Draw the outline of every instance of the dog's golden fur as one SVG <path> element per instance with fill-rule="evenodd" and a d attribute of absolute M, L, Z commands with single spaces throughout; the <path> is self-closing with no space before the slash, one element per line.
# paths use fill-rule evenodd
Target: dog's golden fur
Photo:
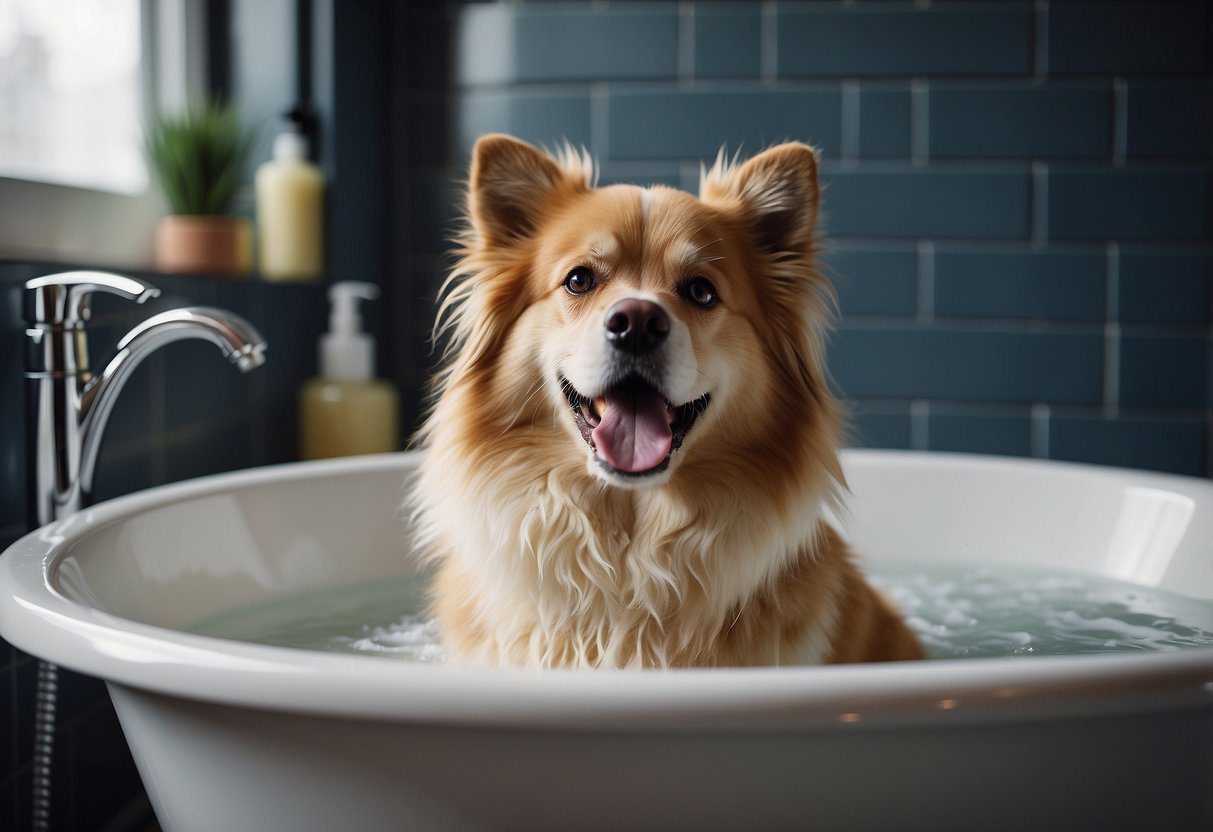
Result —
<path fill-rule="evenodd" d="M 843 420 L 826 380 L 823 338 L 830 306 L 830 289 L 816 269 L 817 155 L 804 144 L 781 144 L 738 166 L 721 157 L 704 175 L 699 199 L 669 188 L 595 187 L 589 158 L 567 150 L 556 159 L 508 136 L 488 136 L 476 145 L 469 183 L 467 231 L 440 308 L 438 330 L 449 340 L 446 366 L 436 378 L 436 403 L 420 434 L 428 450 L 414 495 L 419 534 L 436 574 L 431 597 L 447 651 L 454 661 L 534 666 L 651 667 L 792 664 L 917 658 L 922 652 L 912 634 L 859 573 L 845 544 L 821 517 L 844 486 L 837 454 Z M 610 304 L 632 294 L 653 298 L 670 311 L 672 325 L 686 336 L 687 394 L 673 404 L 708 395 L 711 401 L 662 470 L 638 486 L 606 472 L 575 425 L 560 380 L 573 375 L 585 345 L 601 339 L 603 314 Z M 678 293 L 690 275 L 706 275 L 721 300 L 713 309 L 697 308 Z M 594 291 L 572 297 L 561 281 L 576 266 L 590 268 L 599 279 Z"/>

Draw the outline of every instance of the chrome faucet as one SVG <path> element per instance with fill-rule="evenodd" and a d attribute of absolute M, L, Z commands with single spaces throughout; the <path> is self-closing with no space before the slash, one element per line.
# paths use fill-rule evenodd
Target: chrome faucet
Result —
<path fill-rule="evenodd" d="M 92 293 L 107 292 L 141 304 L 159 294 L 159 290 L 141 280 L 105 272 L 75 271 L 34 278 L 25 283 L 27 420 L 27 448 L 32 521 L 40 526 L 78 511 L 91 497 L 97 457 L 105 427 L 116 400 L 135 367 L 152 352 L 165 344 L 192 337 L 211 341 L 242 371 L 248 371 L 264 363 L 265 340 L 244 318 L 229 312 L 208 307 L 183 307 L 158 314 L 137 325 L 120 340 L 115 354 L 97 376 L 91 373 L 86 325 L 90 319 Z"/>

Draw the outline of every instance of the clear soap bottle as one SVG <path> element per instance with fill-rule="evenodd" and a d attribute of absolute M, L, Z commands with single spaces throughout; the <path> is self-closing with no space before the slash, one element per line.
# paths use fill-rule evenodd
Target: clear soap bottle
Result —
<path fill-rule="evenodd" d="M 320 376 L 307 382 L 300 393 L 300 420 L 301 458 L 313 459 L 395 451 L 399 449 L 399 397 L 397 389 L 386 381 L 374 377 L 374 338 L 363 332 L 358 302 L 377 298 L 380 290 L 372 283 L 343 280 L 330 286 L 330 331 L 321 337 L 319 348 Z"/>

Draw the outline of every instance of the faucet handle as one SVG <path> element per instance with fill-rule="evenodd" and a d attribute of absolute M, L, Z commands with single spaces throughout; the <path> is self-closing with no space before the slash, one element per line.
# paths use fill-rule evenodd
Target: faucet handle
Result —
<path fill-rule="evenodd" d="M 116 274 L 97 271 L 72 271 L 29 279 L 24 285 L 26 292 L 26 318 L 30 323 L 59 325 L 76 330 L 89 320 L 91 309 L 91 295 L 96 292 L 104 292 L 117 295 L 140 304 L 160 294 L 157 288 L 141 280 Z"/>

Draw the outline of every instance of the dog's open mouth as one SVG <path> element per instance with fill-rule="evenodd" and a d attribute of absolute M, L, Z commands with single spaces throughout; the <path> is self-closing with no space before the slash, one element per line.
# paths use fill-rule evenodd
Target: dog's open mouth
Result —
<path fill-rule="evenodd" d="M 631 376 L 608 388 L 602 395 L 593 398 L 582 395 L 564 378 L 560 382 L 580 434 L 596 455 L 599 464 L 613 473 L 637 477 L 660 473 L 668 467 L 671 453 L 680 447 L 693 424 L 709 404 L 709 394 L 681 405 L 672 405 L 659 390 L 638 376 Z"/>

